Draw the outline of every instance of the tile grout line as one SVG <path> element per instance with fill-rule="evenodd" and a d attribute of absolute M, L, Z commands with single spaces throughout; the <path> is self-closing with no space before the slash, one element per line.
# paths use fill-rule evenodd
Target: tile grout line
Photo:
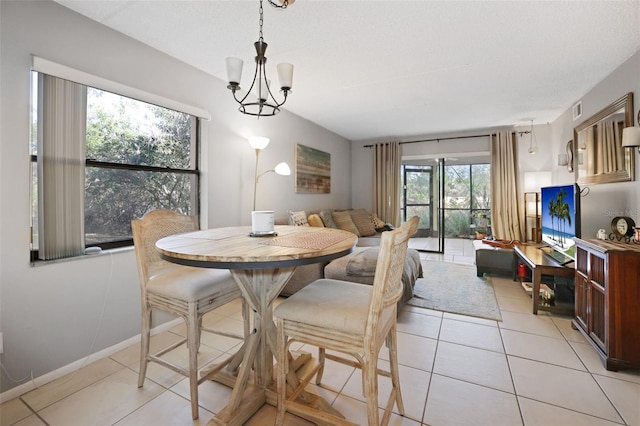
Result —
<path fill-rule="evenodd" d="M 440 337 L 443 325 L 444 315 L 440 319 L 440 326 L 438 327 L 438 331 L 436 341 L 436 345 L 435 349 L 428 382 L 427 387 L 427 391 L 425 396 L 421 419 L 420 420 L 420 425 L 429 425 L 424 422 L 425 417 L 427 408 L 427 404 L 429 399 L 429 395 L 431 391 L 431 387 L 432 381 L 434 374 L 435 365 L 440 341 Z"/>

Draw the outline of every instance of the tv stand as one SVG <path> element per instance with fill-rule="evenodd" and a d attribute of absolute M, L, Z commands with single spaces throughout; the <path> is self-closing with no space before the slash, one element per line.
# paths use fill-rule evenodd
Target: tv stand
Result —
<path fill-rule="evenodd" d="M 539 309 L 540 310 L 573 315 L 574 311 L 574 304 L 563 303 L 550 304 L 546 302 L 541 303 L 540 292 L 540 287 L 543 274 L 544 275 L 571 277 L 575 277 L 575 270 L 573 266 L 563 265 L 550 256 L 546 255 L 544 248 L 546 246 L 530 245 L 518 245 L 514 247 L 514 264 L 516 268 L 519 262 L 524 263 L 532 272 L 532 313 L 537 314 Z"/>
<path fill-rule="evenodd" d="M 571 263 L 575 262 L 575 260 L 556 250 L 550 246 L 540 246 L 539 249 L 546 255 L 550 257 L 558 263 L 563 266 L 567 265 Z"/>

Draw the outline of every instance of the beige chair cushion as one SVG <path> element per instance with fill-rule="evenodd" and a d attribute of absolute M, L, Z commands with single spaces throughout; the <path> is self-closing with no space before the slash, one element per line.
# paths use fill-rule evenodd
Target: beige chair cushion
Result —
<path fill-rule="evenodd" d="M 345 281 L 326 279 L 319 279 L 283 301 L 274 311 L 275 316 L 281 318 L 329 329 L 338 330 L 351 334 L 364 335 L 369 308 L 372 287 Z M 391 317 L 392 309 L 386 309 L 383 314 L 382 322 L 388 321 Z"/>
<path fill-rule="evenodd" d="M 221 292 L 226 293 L 235 289 L 237 285 L 228 270 L 199 268 L 176 265 L 173 267 L 168 267 L 151 276 L 146 286 L 147 292 L 163 296 L 182 300 L 187 302 L 191 302 L 211 296 L 214 296 Z"/>

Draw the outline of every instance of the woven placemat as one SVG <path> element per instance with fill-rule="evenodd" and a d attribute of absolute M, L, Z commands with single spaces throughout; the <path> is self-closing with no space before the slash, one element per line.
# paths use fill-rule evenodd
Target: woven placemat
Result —
<path fill-rule="evenodd" d="M 321 250 L 346 239 L 350 238 L 350 236 L 340 233 L 326 233 L 310 232 L 303 234 L 297 234 L 273 238 L 263 242 L 262 244 L 294 248 L 313 249 Z"/>

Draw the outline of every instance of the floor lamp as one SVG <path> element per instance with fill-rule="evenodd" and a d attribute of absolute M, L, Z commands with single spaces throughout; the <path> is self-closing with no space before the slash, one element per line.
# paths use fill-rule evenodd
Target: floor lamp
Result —
<path fill-rule="evenodd" d="M 276 165 L 274 168 L 258 174 L 258 165 L 260 152 L 267 147 L 270 141 L 267 137 L 250 137 L 248 140 L 251 147 L 255 150 L 256 156 L 254 179 L 253 204 L 253 211 L 256 211 L 256 205 L 257 185 L 260 178 L 267 173 L 274 172 L 280 175 L 287 176 L 291 174 L 290 168 L 286 162 L 282 162 Z"/>

